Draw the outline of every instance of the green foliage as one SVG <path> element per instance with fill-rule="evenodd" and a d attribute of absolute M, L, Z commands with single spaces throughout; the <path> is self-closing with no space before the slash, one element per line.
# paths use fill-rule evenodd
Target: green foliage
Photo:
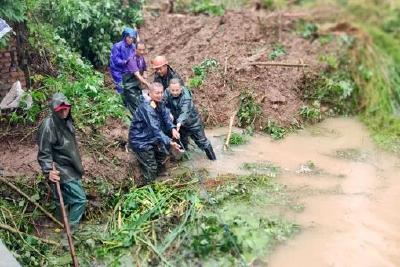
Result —
<path fill-rule="evenodd" d="M 104 123 L 108 117 L 123 117 L 125 113 L 120 98 L 112 91 L 104 87 L 104 78 L 102 74 L 94 70 L 92 66 L 87 62 L 83 61 L 79 55 L 71 51 L 65 40 L 55 34 L 50 25 L 42 24 L 28 24 L 31 33 L 29 41 L 34 48 L 48 57 L 52 64 L 58 67 L 59 73 L 57 77 L 39 75 L 33 76 L 33 80 L 41 89 L 33 90 L 29 93 L 32 97 L 33 101 L 32 109 L 26 110 L 23 114 L 11 113 L 10 122 L 36 122 L 38 116 L 46 106 L 45 102 L 54 92 L 61 92 L 65 94 L 73 106 L 73 114 L 77 128 L 87 125 L 100 125 Z"/>
<path fill-rule="evenodd" d="M 33 15 L 40 19 L 44 22 L 49 23 L 53 26 L 55 31 L 61 38 L 65 39 L 70 47 L 92 62 L 96 66 L 103 66 L 108 64 L 111 46 L 115 42 L 121 40 L 121 35 L 122 29 L 126 26 L 132 26 L 139 25 L 143 20 L 141 9 L 143 1 L 128 1 L 129 7 L 121 1 L 105 0 L 72 0 L 68 1 L 54 0 L 49 1 L 45 0 L 35 1 L 32 8 L 34 10 Z"/>
<path fill-rule="evenodd" d="M 396 38 L 400 38 L 400 8 L 396 8 L 391 14 L 391 15 L 386 18 L 385 19 L 383 22 L 382 29 L 386 32 L 391 34 Z"/>
<path fill-rule="evenodd" d="M 320 104 L 318 101 L 314 101 L 313 105 L 311 106 L 306 105 L 302 106 L 300 110 L 300 114 L 305 120 L 310 121 L 314 123 L 320 121 L 322 117 L 321 118 Z"/>
<path fill-rule="evenodd" d="M 232 145 L 240 145 L 244 144 L 248 142 L 248 138 L 244 135 L 239 133 L 232 132 L 232 133 L 230 137 L 229 144 Z"/>
<path fill-rule="evenodd" d="M 337 56 L 330 54 L 320 55 L 320 61 L 325 62 L 330 68 L 335 70 L 338 69 L 339 65 L 339 59 L 338 61 Z"/>
<path fill-rule="evenodd" d="M 27 7 L 26 5 L 26 1 L 24 0 L 2 0 L 1 3 L 0 14 L 0 18 L 4 19 L 5 21 L 9 23 L 16 22 L 21 22 L 25 20 L 25 12 Z"/>
<path fill-rule="evenodd" d="M 328 35 L 320 35 L 318 39 L 321 45 L 322 45 L 332 42 L 332 41 L 334 38 L 335 37 L 331 34 L 326 34 Z"/>
<path fill-rule="evenodd" d="M 201 258 L 205 258 L 210 256 L 210 254 L 218 255 L 219 254 L 230 254 L 234 255 L 242 252 L 243 250 L 242 244 L 240 243 L 236 234 L 231 231 L 232 225 L 225 224 L 220 221 L 217 216 L 206 216 L 202 221 L 197 230 L 197 233 L 192 236 L 192 248 L 196 256 Z"/>
<path fill-rule="evenodd" d="M 267 124 L 264 128 L 263 131 L 271 136 L 273 139 L 278 140 L 284 138 L 287 132 L 284 127 L 279 126 L 276 122 L 269 120 L 268 120 Z"/>
<path fill-rule="evenodd" d="M 190 78 L 188 83 L 190 88 L 197 88 L 202 85 L 202 84 L 206 78 L 207 73 L 212 70 L 216 68 L 219 64 L 217 60 L 210 58 L 206 58 L 201 64 L 197 65 L 195 65 L 192 69 L 194 76 Z"/>
<path fill-rule="evenodd" d="M 343 62 L 337 63 L 336 57 L 332 57 L 331 64 L 337 66 L 334 70 L 332 67 L 329 71 L 334 71 L 320 74 L 319 76 L 306 83 L 304 95 L 305 99 L 312 101 L 313 105 L 319 103 L 322 105 L 330 107 L 329 111 L 330 115 L 347 115 L 352 114 L 356 111 L 358 93 L 357 86 L 352 79 L 348 64 Z M 310 109 L 309 107 L 302 109 L 302 114 L 303 118 L 309 118 L 311 116 L 315 118 L 319 117 L 315 109 Z M 318 107 L 313 107 L 318 109 Z"/>
<path fill-rule="evenodd" d="M 279 57 L 283 56 L 287 54 L 285 47 L 281 44 L 277 43 L 278 44 L 274 44 L 273 49 L 274 50 L 270 53 L 269 53 L 268 57 L 270 60 L 274 60 Z"/>
<path fill-rule="evenodd" d="M 302 38 L 307 39 L 311 39 L 316 37 L 318 33 L 318 27 L 315 23 L 309 22 L 307 22 L 303 20 L 299 20 L 296 26 L 296 30 Z"/>
<path fill-rule="evenodd" d="M 47 96 L 45 92 L 39 90 L 27 91 L 23 96 L 19 105 L 22 110 L 22 112 L 18 110 L 11 113 L 9 121 L 14 124 L 21 123 L 28 124 L 35 123 L 44 106 L 45 101 L 47 100 Z M 29 96 L 32 100 L 32 104 L 29 109 L 27 101 L 28 103 Z"/>
<path fill-rule="evenodd" d="M 254 126 L 254 123 L 257 118 L 257 117 L 261 115 L 261 108 L 260 104 L 255 101 L 255 97 L 254 96 L 251 92 L 247 91 L 242 91 L 240 97 L 240 102 L 239 109 L 237 114 L 239 121 L 239 126 L 241 127 Z"/>
<path fill-rule="evenodd" d="M 212 0 L 199 0 L 195 1 L 190 2 L 189 11 L 195 14 L 205 14 L 215 16 L 221 16 L 225 13 L 225 9 L 223 5 L 221 4 L 217 4 Z"/>

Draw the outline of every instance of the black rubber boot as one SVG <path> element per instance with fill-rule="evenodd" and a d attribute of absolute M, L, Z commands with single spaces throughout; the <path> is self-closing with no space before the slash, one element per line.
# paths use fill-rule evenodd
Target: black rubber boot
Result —
<path fill-rule="evenodd" d="M 209 160 L 216 160 L 216 156 L 211 145 L 209 145 L 205 150 L 205 152 Z"/>

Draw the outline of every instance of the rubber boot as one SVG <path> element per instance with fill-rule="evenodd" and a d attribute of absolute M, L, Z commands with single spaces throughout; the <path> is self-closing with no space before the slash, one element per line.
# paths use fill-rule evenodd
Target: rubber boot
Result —
<path fill-rule="evenodd" d="M 216 160 L 216 156 L 211 145 L 209 145 L 205 150 L 205 152 L 209 160 Z"/>

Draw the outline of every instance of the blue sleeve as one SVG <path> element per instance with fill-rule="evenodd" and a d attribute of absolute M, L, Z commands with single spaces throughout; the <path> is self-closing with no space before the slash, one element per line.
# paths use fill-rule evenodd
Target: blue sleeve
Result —
<path fill-rule="evenodd" d="M 126 63 L 126 60 L 122 59 L 122 54 L 120 52 L 120 47 L 116 44 L 114 45 L 113 46 L 111 52 L 111 60 L 115 65 L 120 67 L 124 67 Z"/>
<path fill-rule="evenodd" d="M 148 124 L 157 140 L 161 142 L 168 148 L 169 148 L 170 143 L 171 139 L 166 135 L 164 133 L 162 130 L 160 122 L 156 113 L 154 109 L 150 108 L 146 114 L 145 119 L 147 123 Z"/>

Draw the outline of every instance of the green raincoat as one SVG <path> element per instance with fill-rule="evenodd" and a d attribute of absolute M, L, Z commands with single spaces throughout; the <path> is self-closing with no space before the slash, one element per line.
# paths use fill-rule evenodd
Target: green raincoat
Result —
<path fill-rule="evenodd" d="M 38 131 L 38 161 L 45 176 L 48 177 L 49 173 L 53 167 L 53 161 L 56 168 L 60 173 L 60 185 L 65 205 L 69 207 L 69 220 L 71 225 L 78 224 L 84 212 L 87 200 L 81 181 L 84 172 L 75 136 L 75 131 L 73 125 L 73 121 L 70 113 L 66 119 L 60 118 L 54 110 L 58 106 L 63 103 L 69 104 L 67 98 L 61 93 L 56 93 L 53 96 L 50 106 L 52 112 L 41 124 Z M 57 205 L 59 205 L 59 201 L 54 183 L 51 183 L 53 193 L 53 197 Z M 57 211 L 59 214 L 59 207 Z"/>

